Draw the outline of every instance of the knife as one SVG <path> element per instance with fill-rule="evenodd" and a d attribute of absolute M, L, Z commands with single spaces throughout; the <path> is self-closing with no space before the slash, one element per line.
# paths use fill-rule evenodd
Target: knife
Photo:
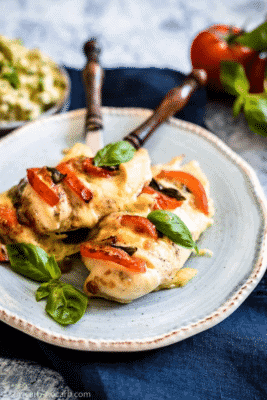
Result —
<path fill-rule="evenodd" d="M 101 148 L 103 147 L 103 139 L 102 134 L 103 125 L 101 109 L 102 98 L 101 93 L 104 73 L 99 62 L 100 49 L 96 39 L 92 39 L 84 44 L 83 50 L 87 58 L 87 62 L 82 72 L 86 96 L 86 115 L 84 132 L 85 134 L 85 142 L 91 149 L 94 155 Z"/>

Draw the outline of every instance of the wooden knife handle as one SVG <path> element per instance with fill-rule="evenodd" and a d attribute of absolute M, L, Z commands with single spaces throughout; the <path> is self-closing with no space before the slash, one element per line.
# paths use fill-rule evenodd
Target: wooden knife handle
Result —
<path fill-rule="evenodd" d="M 95 38 L 85 43 L 83 50 L 87 58 L 87 63 L 85 67 L 82 72 L 85 88 L 87 109 L 85 127 L 85 133 L 103 128 L 102 116 L 101 109 L 101 93 L 104 74 L 99 62 L 100 49 Z"/>
<path fill-rule="evenodd" d="M 123 140 L 129 141 L 138 150 L 144 143 L 155 129 L 168 118 L 172 116 L 185 107 L 193 93 L 200 87 L 205 85 L 207 80 L 207 75 L 204 69 L 193 69 L 191 73 L 186 78 L 182 85 L 174 88 L 169 91 L 151 116 L 147 120 L 125 137 Z"/>

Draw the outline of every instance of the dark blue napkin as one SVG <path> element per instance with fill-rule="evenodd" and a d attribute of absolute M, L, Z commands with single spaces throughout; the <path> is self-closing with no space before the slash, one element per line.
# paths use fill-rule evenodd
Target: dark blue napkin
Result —
<path fill-rule="evenodd" d="M 155 109 L 168 91 L 174 87 L 180 85 L 184 79 L 184 75 L 180 72 L 168 69 L 148 68 L 119 68 L 115 69 L 105 69 L 102 93 L 102 102 L 103 106 L 120 107 L 134 107 Z M 204 126 L 204 118 L 206 99 L 206 93 L 204 89 L 200 89 L 194 94 L 187 106 L 183 110 L 176 114 L 176 117 L 199 125 Z M 71 100 L 69 110 L 85 107 L 85 96 L 84 92 L 81 72 L 71 68 L 67 68 L 69 74 L 71 78 L 72 86 Z"/>
<path fill-rule="evenodd" d="M 267 398 L 266 382 L 267 370 L 266 362 L 267 354 L 267 281 L 263 279 L 246 301 L 228 318 L 214 327 L 193 337 L 167 347 L 143 352 L 129 353 L 109 353 L 76 351 L 57 347 L 44 343 L 1 323 L 1 340 L 0 357 L 28 360 L 58 372 L 64 377 L 66 383 L 77 396 L 72 398 L 86 398 L 106 400 L 134 400 L 138 399 L 151 400 L 262 400 Z M 155 108 L 169 89 L 181 83 L 183 75 L 175 71 L 164 69 L 122 69 L 106 70 L 103 91 L 103 105 L 110 106 Z M 203 125 L 204 109 L 206 101 L 205 92 L 203 88 L 193 96 L 189 105 L 177 116 L 188 121 Z M 85 107 L 85 100 L 80 72 L 69 68 L 72 84 L 72 93 L 70 109 Z M 65 398 L 63 393 L 61 399 Z"/>

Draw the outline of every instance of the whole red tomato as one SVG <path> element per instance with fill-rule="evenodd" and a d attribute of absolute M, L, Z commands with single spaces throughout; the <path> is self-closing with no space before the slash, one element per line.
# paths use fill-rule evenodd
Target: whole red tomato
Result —
<path fill-rule="evenodd" d="M 258 52 L 242 45 L 234 42 L 234 37 L 241 34 L 242 32 L 240 28 L 224 25 L 214 25 L 209 28 L 199 33 L 192 42 L 191 49 L 191 60 L 193 68 L 201 68 L 206 70 L 208 77 L 207 83 L 210 88 L 216 91 L 223 90 L 220 80 L 220 65 L 221 61 L 233 61 L 241 63 L 247 71 L 251 62 L 253 62 L 254 58 L 258 56 Z"/>

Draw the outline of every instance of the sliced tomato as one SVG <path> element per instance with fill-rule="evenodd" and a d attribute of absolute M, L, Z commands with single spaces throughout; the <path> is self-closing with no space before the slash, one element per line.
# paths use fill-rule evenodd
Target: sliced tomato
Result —
<path fill-rule="evenodd" d="M 153 210 L 159 210 L 157 209 L 167 210 L 171 210 L 176 209 L 176 208 L 181 206 L 183 202 L 165 195 L 157 191 L 151 187 L 149 186 L 145 186 L 142 191 L 142 193 L 146 193 L 152 195 L 154 195 L 156 201 L 153 207 Z"/>
<path fill-rule="evenodd" d="M 198 209 L 206 215 L 210 214 L 209 213 L 208 202 L 206 193 L 204 188 L 200 181 L 195 177 L 187 172 L 181 171 L 174 171 L 162 170 L 157 176 L 158 179 L 162 178 L 170 180 L 179 182 L 184 185 L 192 192 L 195 197 L 195 204 Z"/>
<path fill-rule="evenodd" d="M 147 218 L 139 216 L 133 215 L 128 215 L 126 214 L 121 217 L 121 221 L 120 221 L 122 226 L 126 226 L 133 230 L 134 232 L 148 236 L 156 240 L 158 239 L 158 234 L 155 225 L 148 220 Z"/>
<path fill-rule="evenodd" d="M 80 252 L 83 257 L 114 262 L 134 272 L 141 273 L 146 272 L 146 265 L 145 261 L 139 258 L 134 256 L 130 256 L 124 251 L 120 249 L 105 245 L 101 246 L 93 244 L 87 242 L 82 244 L 80 248 Z"/>
<path fill-rule="evenodd" d="M 57 192 L 55 184 L 54 184 L 50 175 L 46 168 L 32 168 L 27 170 L 27 176 L 29 183 L 35 191 L 41 198 L 44 201 L 49 205 L 53 207 L 59 202 L 59 196 Z"/>
<path fill-rule="evenodd" d="M 95 166 L 93 163 L 93 158 L 86 158 L 82 163 L 82 167 L 84 172 L 94 177 L 104 178 L 108 178 L 117 174 L 117 171 L 115 170 L 110 170 L 106 168 L 100 167 Z"/>
<path fill-rule="evenodd" d="M 59 164 L 56 168 L 57 170 L 66 176 L 63 180 L 74 193 L 82 200 L 86 203 L 87 203 L 92 199 L 93 195 L 89 188 L 86 187 L 77 176 L 75 172 L 72 168 L 70 164 L 67 162 Z"/>
<path fill-rule="evenodd" d="M 19 222 L 18 222 L 16 213 L 15 209 L 5 205 L 1 205 L 0 208 L 0 225 L 3 232 L 7 234 L 12 230 L 16 230 L 21 228 Z"/>

